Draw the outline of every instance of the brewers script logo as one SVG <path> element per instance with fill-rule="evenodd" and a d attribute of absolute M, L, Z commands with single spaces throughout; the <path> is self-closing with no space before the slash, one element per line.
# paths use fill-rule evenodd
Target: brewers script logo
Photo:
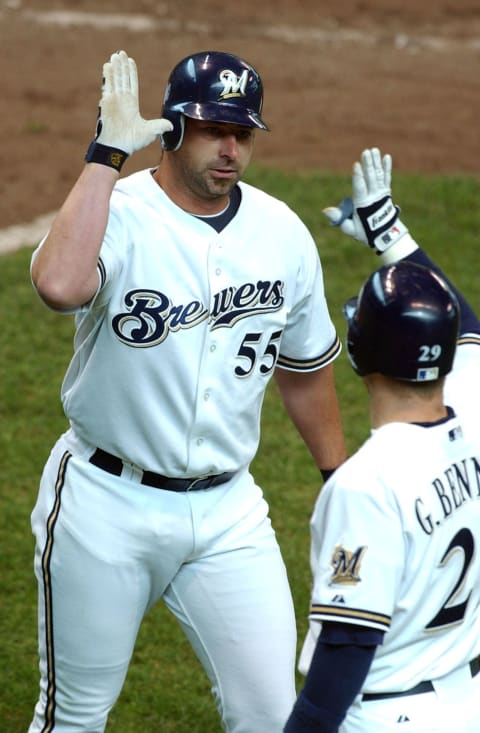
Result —
<path fill-rule="evenodd" d="M 367 548 L 366 546 L 359 546 L 355 552 L 347 551 L 343 546 L 337 545 L 334 550 L 330 563 L 334 570 L 329 584 L 341 584 L 352 585 L 362 581 L 359 575 L 362 560 Z"/>
<path fill-rule="evenodd" d="M 174 304 L 163 292 L 147 289 L 135 289 L 126 293 L 124 299 L 125 310 L 112 318 L 112 328 L 118 339 L 129 346 L 138 347 L 151 347 L 162 343 L 170 333 L 195 327 L 207 319 L 211 331 L 223 327 L 230 328 L 242 319 L 266 313 L 280 310 L 284 303 L 284 282 L 279 280 L 272 281 L 267 280 L 244 284 L 238 287 L 228 287 L 215 294 L 209 310 L 200 300 L 193 300 L 186 303 Z"/>
<path fill-rule="evenodd" d="M 237 76 L 232 70 L 224 70 L 219 73 L 219 78 L 223 85 L 223 90 L 218 99 L 229 99 L 229 98 L 245 96 L 248 79 L 248 71 L 246 68 L 240 76 Z"/>

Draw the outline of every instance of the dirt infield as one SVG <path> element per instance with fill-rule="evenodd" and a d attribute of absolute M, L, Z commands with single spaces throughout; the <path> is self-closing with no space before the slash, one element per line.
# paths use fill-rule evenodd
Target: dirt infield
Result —
<path fill-rule="evenodd" d="M 264 114 L 272 132 L 257 135 L 256 161 L 295 170 L 307 168 L 347 171 L 362 148 L 376 144 L 393 153 L 396 169 L 426 173 L 478 173 L 480 166 L 480 6 L 478 0 L 301 0 L 244 0 L 236 4 L 217 0 L 174 0 L 165 3 L 152 0 L 54 0 L 0 0 L 0 38 L 2 77 L 0 228 L 29 221 L 58 207 L 82 167 L 83 156 L 94 130 L 102 64 L 112 51 L 123 48 L 136 59 L 140 77 L 141 109 L 145 117 L 158 116 L 168 70 L 182 57 L 191 52 L 211 48 L 242 54 L 259 69 L 266 87 Z M 158 150 L 153 145 L 126 163 L 125 172 L 157 162 Z"/>

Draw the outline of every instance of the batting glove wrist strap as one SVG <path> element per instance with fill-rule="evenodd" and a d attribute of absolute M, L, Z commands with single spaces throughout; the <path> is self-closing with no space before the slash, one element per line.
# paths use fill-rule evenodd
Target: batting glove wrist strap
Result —
<path fill-rule="evenodd" d="M 374 249 L 379 255 L 389 248 L 408 231 L 404 224 L 400 221 L 398 217 L 400 210 L 398 206 L 394 205 L 391 196 L 388 195 L 366 206 L 357 206 L 356 211 L 365 235 L 368 245 Z"/>
<path fill-rule="evenodd" d="M 105 145 L 93 140 L 88 149 L 85 156 L 85 161 L 88 163 L 92 162 L 104 165 L 113 168 L 119 172 L 127 158 L 129 157 L 127 153 L 120 149 Z"/>

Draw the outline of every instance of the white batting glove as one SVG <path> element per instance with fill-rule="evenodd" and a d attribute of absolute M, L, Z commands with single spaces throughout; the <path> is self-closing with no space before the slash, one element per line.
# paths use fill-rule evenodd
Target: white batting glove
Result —
<path fill-rule="evenodd" d="M 103 67 L 102 95 L 100 100 L 95 138 L 90 146 L 85 158 L 87 162 L 96 162 L 111 166 L 119 170 L 128 156 L 153 142 L 156 137 L 172 129 L 172 123 L 164 119 L 144 120 L 139 111 L 138 79 L 136 63 L 122 50 L 112 54 L 109 61 Z"/>
<path fill-rule="evenodd" d="M 345 198 L 338 207 L 329 207 L 323 210 L 331 224 L 338 227 L 346 234 L 370 246 L 378 254 L 382 254 L 408 233 L 408 228 L 398 219 L 400 208 L 393 204 L 391 196 L 391 181 L 392 159 L 388 154 L 382 157 L 378 148 L 365 149 L 361 156 L 361 163 L 355 162 L 353 168 L 352 184 L 353 198 Z"/>

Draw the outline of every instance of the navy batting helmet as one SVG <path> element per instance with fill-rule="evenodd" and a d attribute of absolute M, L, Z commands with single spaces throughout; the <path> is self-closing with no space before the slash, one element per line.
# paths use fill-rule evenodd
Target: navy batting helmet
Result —
<path fill-rule="evenodd" d="M 361 376 L 378 373 L 401 380 L 420 382 L 435 380 L 447 374 L 452 368 L 459 328 L 459 307 L 456 297 L 444 280 L 432 270 L 424 266 L 404 261 L 392 265 L 381 267 L 368 278 L 357 297 L 345 303 L 344 312 L 348 322 L 347 351 L 353 369 Z"/>
<path fill-rule="evenodd" d="M 205 51 L 186 57 L 175 66 L 169 77 L 163 101 L 162 117 L 172 121 L 173 130 L 162 134 L 162 145 L 165 150 L 175 150 L 179 148 L 183 139 L 184 123 L 184 116 L 200 120 L 231 123 L 268 130 L 267 126 L 260 117 L 263 101 L 263 85 L 258 72 L 244 60 L 232 54 L 214 51 Z"/>

